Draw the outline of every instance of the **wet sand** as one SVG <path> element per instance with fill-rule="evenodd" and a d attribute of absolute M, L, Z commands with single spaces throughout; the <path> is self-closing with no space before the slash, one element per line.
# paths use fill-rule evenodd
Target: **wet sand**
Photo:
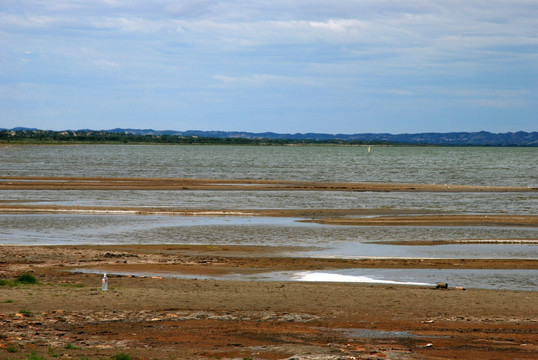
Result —
<path fill-rule="evenodd" d="M 193 245 L 118 245 L 114 246 L 0 246 L 0 281 L 7 280 L 0 288 L 0 359 L 27 359 L 33 352 L 45 358 L 106 359 L 123 352 L 135 359 L 427 359 L 463 358 L 484 359 L 535 359 L 538 352 L 538 292 L 461 289 L 448 285 L 447 290 L 426 287 L 345 283 L 311 283 L 303 282 L 202 280 L 203 275 L 250 274 L 259 272 L 359 268 L 381 268 L 538 269 L 538 259 L 333 259 L 300 257 L 300 248 L 288 247 Z M 536 226 L 536 216 L 480 216 L 461 214 L 427 214 L 389 209 L 265 209 L 261 210 L 140 208 L 33 205 L 9 201 L 0 205 L 1 213 L 61 212 L 155 214 L 194 216 L 292 216 L 325 223 L 348 225 L 376 225 L 379 220 L 397 225 L 487 225 Z M 235 190 L 390 191 L 534 191 L 538 189 L 411 184 L 354 184 L 227 180 L 60 178 L 4 178 L 0 179 L 0 190 L 33 189 L 116 189 Z M 154 274 L 147 276 L 109 276 L 109 291 L 102 291 L 100 276 L 80 270 L 132 274 Z M 32 273 L 40 282 L 36 285 L 14 285 L 11 280 L 24 273 Z M 199 279 L 169 278 L 168 274 L 200 275 Z M 362 215 L 380 215 L 365 220 Z"/>
<path fill-rule="evenodd" d="M 134 178 L 72 177 L 0 177 L 0 190 L 97 190 L 116 190 L 120 189 L 139 190 L 243 190 L 247 189 L 252 190 L 307 191 L 378 191 L 382 192 L 391 191 L 424 192 L 537 192 L 538 188 L 528 187 L 486 186 L 453 185 L 447 184 L 413 184 L 391 183 L 350 183 L 328 182 L 287 181 L 273 180 L 201 179 L 169 178 Z"/>

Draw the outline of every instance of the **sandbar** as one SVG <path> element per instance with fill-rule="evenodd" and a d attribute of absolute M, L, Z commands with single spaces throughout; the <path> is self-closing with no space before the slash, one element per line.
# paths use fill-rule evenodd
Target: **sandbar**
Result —
<path fill-rule="evenodd" d="M 318 182 L 279 180 L 220 179 L 158 178 L 116 178 L 94 177 L 30 177 L 0 176 L 0 190 L 117 190 L 122 189 L 141 190 L 245 190 L 314 191 L 374 191 L 381 192 L 394 191 L 417 192 L 537 192 L 538 188 L 533 187 L 489 186 L 445 184 L 416 184 L 394 183 L 351 183 L 329 182 Z"/>

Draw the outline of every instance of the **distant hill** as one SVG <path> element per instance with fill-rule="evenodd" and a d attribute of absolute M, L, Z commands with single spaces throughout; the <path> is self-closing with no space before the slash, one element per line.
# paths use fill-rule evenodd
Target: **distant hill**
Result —
<path fill-rule="evenodd" d="M 268 139 L 309 140 L 321 141 L 334 140 L 351 141 L 380 142 L 407 144 L 442 145 L 462 145 L 485 146 L 538 146 L 538 132 L 524 132 L 492 133 L 484 131 L 478 132 L 425 133 L 407 134 L 373 133 L 347 134 L 305 133 L 287 134 L 268 132 L 261 133 L 225 131 L 202 131 L 198 130 L 180 131 L 166 130 L 162 131 L 158 131 L 150 129 L 125 129 L 118 128 L 105 131 L 120 133 L 127 133 L 139 135 L 173 135 L 206 137 L 227 138 Z"/>
<path fill-rule="evenodd" d="M 300 142 L 329 142 L 378 143 L 397 144 L 473 146 L 538 146 L 538 132 L 523 132 L 492 133 L 484 131 L 474 132 L 428 133 L 404 134 L 376 133 L 344 134 L 308 133 L 285 134 L 270 132 L 258 133 L 234 131 L 209 131 L 193 130 L 185 131 L 118 128 L 106 130 L 93 130 L 87 129 L 67 130 L 56 132 L 31 128 L 18 127 L 11 129 L 0 129 L 2 131 L 18 132 L 27 134 L 46 131 L 48 133 L 62 134 L 66 132 L 73 133 L 74 138 L 83 134 L 105 133 L 110 134 L 158 137 L 196 137 L 200 138 L 257 140 L 261 139 L 293 141 Z"/>

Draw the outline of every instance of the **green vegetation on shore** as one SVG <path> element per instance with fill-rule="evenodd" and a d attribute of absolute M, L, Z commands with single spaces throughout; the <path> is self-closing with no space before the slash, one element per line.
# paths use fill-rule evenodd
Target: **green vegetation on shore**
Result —
<path fill-rule="evenodd" d="M 0 143 L 21 144 L 169 144 L 192 145 L 291 145 L 314 144 L 341 145 L 355 145 L 378 144 L 388 145 L 392 143 L 380 141 L 375 142 L 359 140 L 347 140 L 329 139 L 325 140 L 297 139 L 280 139 L 258 138 L 228 137 L 208 137 L 194 136 L 172 135 L 165 134 L 161 135 L 147 134 L 141 135 L 129 133 L 125 133 L 101 131 L 62 131 L 40 130 L 0 130 Z"/>
<path fill-rule="evenodd" d="M 5 286 L 13 287 L 18 285 L 21 284 L 38 284 L 39 282 L 36 277 L 30 274 L 26 273 L 17 277 L 16 279 L 10 280 L 0 279 L 0 287 Z"/>

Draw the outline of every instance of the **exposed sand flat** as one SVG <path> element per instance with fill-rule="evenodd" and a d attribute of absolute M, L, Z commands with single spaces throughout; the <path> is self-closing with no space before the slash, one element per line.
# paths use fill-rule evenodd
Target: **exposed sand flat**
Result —
<path fill-rule="evenodd" d="M 98 189 L 107 190 L 127 189 L 134 190 L 243 190 L 266 190 L 321 191 L 380 191 L 431 192 L 537 192 L 538 188 L 526 187 L 486 186 L 453 185 L 445 184 L 358 183 L 318 182 L 266 180 L 211 179 L 151 178 L 111 178 L 89 177 L 7 177 L 0 177 L 0 190 L 94 190 Z"/>
<path fill-rule="evenodd" d="M 293 255 L 311 249 L 298 247 L 234 246 L 228 245 L 84 245 L 24 246 L 4 245 L 3 249 L 13 256 L 8 260 L 16 262 L 20 256 L 26 262 L 37 267 L 51 266 L 104 267 L 137 272 L 167 272 L 207 274 L 225 273 L 243 270 L 247 272 L 267 272 L 281 270 L 338 269 L 353 268 L 403 268 L 484 269 L 538 269 L 538 259 L 476 259 L 412 258 L 367 258 L 353 259 L 302 257 Z M 110 257 L 103 262 L 102 255 L 110 252 Z M 27 249 L 33 249 L 30 254 Z"/>
<path fill-rule="evenodd" d="M 350 267 L 361 262 L 338 259 L 306 259 L 281 257 L 280 253 L 296 250 L 292 248 L 238 247 L 165 245 L 149 246 L 124 245 L 118 246 L 0 246 L 0 279 L 11 279 L 24 272 L 33 272 L 41 285 L 0 286 L 0 358 L 27 359 L 33 351 L 47 359 L 52 349 L 64 358 L 108 359 L 121 352 L 129 353 L 133 359 L 243 359 L 364 359 L 381 358 L 404 359 L 462 358 L 485 359 L 534 359 L 538 348 L 537 292 L 505 291 L 449 288 L 445 290 L 427 287 L 361 284 L 195 280 L 154 277 L 109 276 L 109 291 L 101 291 L 100 275 L 69 272 L 76 268 L 86 267 L 129 272 L 177 271 L 184 273 L 212 274 L 231 270 L 247 271 Z M 449 262 L 465 267 L 471 262 L 489 269 L 503 266 L 498 260 L 446 260 L 364 259 L 372 266 L 417 266 L 421 263 L 435 268 Z M 536 268 L 536 260 L 507 260 L 506 266 L 515 268 L 526 262 L 529 268 Z"/>
<path fill-rule="evenodd" d="M 417 216 L 386 216 L 362 218 L 329 218 L 314 220 L 302 220 L 305 221 L 314 222 L 322 224 L 341 225 L 370 226 L 479 226 L 484 225 L 507 226 L 529 226 L 531 227 L 538 226 L 538 216 L 534 215 L 419 215 Z"/>

